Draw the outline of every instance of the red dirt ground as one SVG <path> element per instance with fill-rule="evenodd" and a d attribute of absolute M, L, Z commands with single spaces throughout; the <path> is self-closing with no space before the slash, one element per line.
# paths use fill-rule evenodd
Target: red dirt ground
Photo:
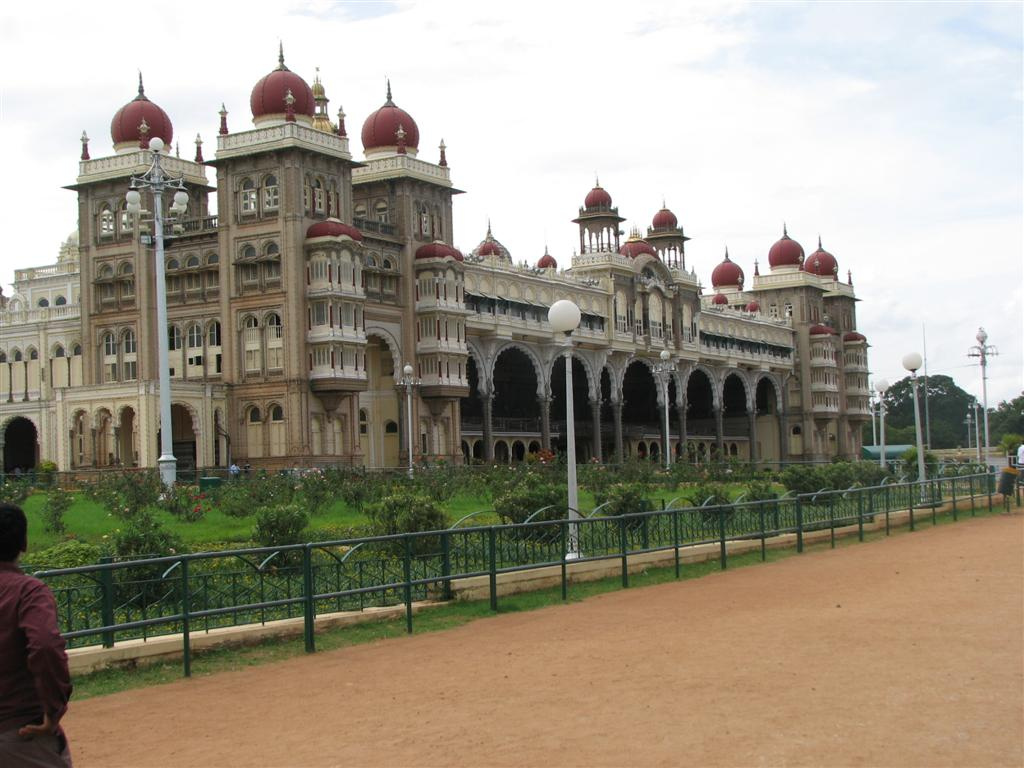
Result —
<path fill-rule="evenodd" d="M 451 630 L 366 645 L 74 703 L 65 721 L 77 766 L 472 766 L 773 765 L 848 766 L 1021 766 L 1024 753 L 1024 515 L 969 520 L 832 551 L 826 550 L 695 580 L 611 593 L 573 604 L 485 619 Z"/>

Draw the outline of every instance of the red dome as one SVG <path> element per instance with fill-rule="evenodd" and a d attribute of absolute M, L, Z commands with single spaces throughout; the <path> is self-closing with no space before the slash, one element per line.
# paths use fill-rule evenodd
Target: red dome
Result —
<path fill-rule="evenodd" d="M 254 122 L 263 117 L 282 115 L 286 113 L 286 97 L 289 90 L 295 100 L 293 106 L 295 115 L 313 116 L 315 107 L 314 97 L 311 89 L 304 79 L 289 70 L 284 64 L 283 49 L 279 54 L 279 66 L 256 83 L 251 92 L 250 105 Z"/>
<path fill-rule="evenodd" d="M 746 306 L 746 311 L 753 313 L 760 312 L 760 306 L 757 301 L 750 301 Z"/>
<path fill-rule="evenodd" d="M 305 238 L 309 239 L 323 237 L 339 237 L 346 236 L 357 241 L 361 241 L 363 237 L 359 230 L 354 227 L 345 224 L 334 217 L 318 222 L 309 227 Z"/>
<path fill-rule="evenodd" d="M 805 259 L 803 267 L 805 271 L 819 276 L 835 278 L 838 274 L 838 263 L 834 256 L 823 249 L 819 237 L 818 249 Z"/>
<path fill-rule="evenodd" d="M 634 259 L 643 254 L 646 254 L 651 256 L 657 258 L 657 254 L 653 247 L 645 240 L 637 238 L 629 240 L 621 246 L 619 252 L 620 254 Z"/>
<path fill-rule="evenodd" d="M 712 304 L 717 305 L 728 305 L 728 298 L 724 295 L 720 293 L 716 293 L 712 300 Z"/>
<path fill-rule="evenodd" d="M 449 258 L 459 261 L 463 261 L 463 256 L 460 251 L 440 241 L 433 241 L 418 248 L 415 254 L 415 259 L 431 259 L 436 258 L 440 259 Z"/>
<path fill-rule="evenodd" d="M 545 269 L 552 268 L 557 268 L 557 261 L 550 255 L 546 249 L 544 254 L 537 263 L 537 267 Z"/>
<path fill-rule="evenodd" d="M 744 276 L 743 270 L 729 259 L 727 250 L 724 260 L 713 270 L 711 278 L 713 288 L 724 287 L 742 287 Z"/>
<path fill-rule="evenodd" d="M 367 117 L 362 127 L 361 138 L 364 150 L 368 152 L 375 149 L 398 147 L 397 133 L 400 126 L 405 133 L 405 146 L 414 153 L 418 150 L 419 136 L 418 126 L 411 116 L 392 102 L 390 83 L 387 84 L 387 98 L 385 104 Z"/>
<path fill-rule="evenodd" d="M 860 332 L 852 331 L 847 333 L 843 337 L 843 341 L 849 343 L 862 342 L 866 342 L 866 337 L 859 333 Z"/>
<path fill-rule="evenodd" d="M 493 240 L 486 240 L 480 247 L 476 253 L 481 256 L 494 255 L 500 255 L 500 250 L 498 244 Z"/>
<path fill-rule="evenodd" d="M 833 328 L 819 324 L 815 324 L 809 330 L 809 334 L 813 336 L 830 335 L 836 335 L 836 332 Z"/>
<path fill-rule="evenodd" d="M 668 209 L 664 207 L 654 215 L 651 228 L 655 230 L 664 229 L 678 229 L 678 218 Z"/>
<path fill-rule="evenodd" d="M 771 268 L 789 266 L 800 266 L 804 257 L 804 251 L 798 242 L 789 238 L 785 226 L 783 237 L 772 246 L 769 252 L 769 264 Z"/>
<path fill-rule="evenodd" d="M 142 78 L 140 73 L 137 97 L 117 111 L 111 122 L 111 137 L 115 147 L 129 143 L 139 147 L 141 139 L 139 128 L 144 120 L 148 127 L 146 138 L 160 137 L 168 149 L 172 146 L 173 130 L 171 122 L 165 111 L 146 97 L 144 93 Z"/>
<path fill-rule="evenodd" d="M 612 206 L 612 199 L 609 193 L 597 184 L 587 195 L 584 202 L 584 208 L 589 209 L 602 207 L 609 208 Z"/>

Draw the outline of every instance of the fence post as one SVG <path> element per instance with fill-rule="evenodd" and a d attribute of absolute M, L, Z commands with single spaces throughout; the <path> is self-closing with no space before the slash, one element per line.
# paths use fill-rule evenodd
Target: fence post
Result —
<path fill-rule="evenodd" d="M 450 601 L 452 598 L 451 575 L 450 538 L 450 530 L 446 530 L 442 535 L 443 574 L 444 580 L 442 591 L 442 596 L 445 601 Z"/>
<path fill-rule="evenodd" d="M 907 497 L 907 501 L 909 512 L 909 530 L 914 533 L 915 529 L 914 496 L 913 489 L 911 487 Z"/>
<path fill-rule="evenodd" d="M 190 600 L 188 566 L 188 557 L 181 559 L 182 594 L 181 598 L 182 620 L 183 650 L 183 669 L 185 678 L 191 676 L 190 620 Z"/>
<path fill-rule="evenodd" d="M 797 495 L 796 500 L 796 520 L 797 532 L 797 553 L 803 553 L 803 519 L 801 497 Z"/>
<path fill-rule="evenodd" d="M 941 486 L 939 486 L 940 495 L 937 496 L 935 488 L 937 481 L 933 478 L 931 482 L 931 489 L 930 493 L 931 497 L 930 501 L 931 505 L 932 514 L 931 514 L 933 526 L 937 524 L 937 505 L 941 499 Z"/>
<path fill-rule="evenodd" d="M 672 511 L 672 529 L 674 556 L 675 578 L 680 578 L 680 550 L 679 521 L 679 511 Z"/>
<path fill-rule="evenodd" d="M 412 634 L 413 628 L 412 590 L 411 579 L 412 581 L 411 566 L 411 536 L 407 533 L 403 538 L 404 549 L 403 566 L 405 602 L 406 612 L 406 623 L 407 633 Z"/>
<path fill-rule="evenodd" d="M 492 611 L 498 611 L 498 606 L 496 576 L 496 535 L 494 527 L 492 525 L 488 530 L 489 581 L 490 601 L 490 607 Z"/>
<path fill-rule="evenodd" d="M 829 513 L 830 535 L 830 545 L 833 550 L 835 547 L 835 494 L 829 494 Z"/>
<path fill-rule="evenodd" d="M 767 502 L 763 500 L 758 503 L 759 519 L 761 554 L 762 563 L 766 560 L 766 542 L 765 519 L 765 514 L 764 507 Z"/>
<path fill-rule="evenodd" d="M 628 552 L 626 526 L 626 521 L 621 515 L 618 519 L 621 557 L 621 572 L 622 586 L 627 589 L 629 585 L 628 565 L 627 552 Z"/>
<path fill-rule="evenodd" d="M 863 503 L 864 492 L 858 491 L 857 496 L 858 531 L 858 536 L 859 542 L 864 542 L 864 526 Z"/>
<path fill-rule="evenodd" d="M 101 599 L 101 608 L 102 622 L 104 626 L 112 626 L 114 622 L 114 594 L 113 573 L 112 569 L 103 569 L 100 573 Z M 114 646 L 114 631 L 107 631 L 102 634 L 102 641 L 103 647 L 110 648 Z M 109 556 L 100 557 L 100 564 L 113 563 L 113 558 Z"/>
<path fill-rule="evenodd" d="M 302 553 L 304 628 L 304 636 L 305 652 L 310 653 L 315 652 L 315 617 L 314 592 L 312 566 L 312 545 L 307 543 L 303 548 Z"/>
<path fill-rule="evenodd" d="M 975 497 L 974 482 L 974 478 L 973 474 L 968 476 L 969 486 L 969 491 L 971 502 L 971 516 L 974 517 L 975 515 L 976 503 Z"/>
<path fill-rule="evenodd" d="M 560 523 L 561 545 L 561 560 L 560 564 L 561 576 L 561 594 L 563 602 L 567 601 L 567 565 L 568 543 L 568 524 L 565 520 Z"/>
<path fill-rule="evenodd" d="M 952 514 L 954 522 L 958 521 L 957 500 L 956 493 L 957 477 L 955 476 L 950 479 L 950 484 L 952 500 Z"/>
<path fill-rule="evenodd" d="M 988 503 L 988 511 L 991 512 L 992 510 L 992 498 L 993 492 L 992 488 L 993 484 L 991 474 L 986 466 L 985 480 L 987 493 Z"/>
<path fill-rule="evenodd" d="M 725 508 L 719 505 L 718 510 L 718 522 L 720 546 L 720 565 L 722 570 L 727 569 L 727 553 L 725 527 Z"/>

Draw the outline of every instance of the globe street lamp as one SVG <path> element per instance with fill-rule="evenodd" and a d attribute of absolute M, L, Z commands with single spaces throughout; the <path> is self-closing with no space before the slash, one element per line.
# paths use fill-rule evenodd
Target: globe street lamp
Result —
<path fill-rule="evenodd" d="M 987 357 L 999 354 L 995 346 L 986 344 L 989 334 L 980 326 L 976 336 L 978 344 L 970 348 L 968 353 L 969 357 L 979 357 L 982 375 L 983 397 L 984 436 L 985 444 L 985 460 L 987 465 L 990 441 L 987 399 Z"/>
<path fill-rule="evenodd" d="M 414 370 L 412 364 L 406 363 L 403 368 L 403 375 L 399 382 L 401 387 L 404 388 L 406 395 L 406 418 L 408 477 L 412 478 L 414 473 L 413 458 L 413 433 L 412 410 L 412 397 L 413 389 L 421 384 L 420 380 L 413 377 Z"/>
<path fill-rule="evenodd" d="M 172 487 L 176 480 L 176 459 L 173 453 L 173 428 L 171 418 L 171 407 L 166 289 L 164 255 L 164 221 L 162 208 L 164 191 L 174 190 L 173 203 L 168 210 L 171 215 L 182 215 L 187 208 L 188 198 L 183 178 L 166 178 L 160 160 L 164 145 L 162 138 L 154 137 L 149 140 L 148 147 L 152 154 L 151 167 L 141 176 L 132 176 L 130 189 L 125 195 L 127 211 L 136 217 L 142 212 L 140 188 L 152 190 L 154 204 L 155 273 L 157 302 L 157 324 L 161 449 L 158 465 L 162 482 L 167 487 Z"/>
<path fill-rule="evenodd" d="M 571 334 L 580 325 L 581 315 L 579 307 L 571 300 L 563 299 L 555 302 L 548 310 L 548 321 L 555 332 L 564 334 L 565 356 L 566 410 L 567 474 L 569 516 L 572 521 L 579 518 L 576 469 L 575 428 L 574 421 L 572 367 L 572 345 Z M 578 529 L 576 524 L 571 523 L 566 558 L 573 559 L 579 557 Z"/>
<path fill-rule="evenodd" d="M 674 362 L 671 362 L 671 353 L 666 349 L 660 352 L 660 362 L 655 369 L 662 381 L 664 400 L 664 459 L 666 471 L 671 468 L 669 405 L 669 386 L 671 375 L 676 369 Z"/>
<path fill-rule="evenodd" d="M 973 435 L 972 434 L 973 418 L 971 408 L 969 404 L 964 423 L 966 424 L 967 432 L 967 447 L 969 451 L 973 447 L 972 442 Z"/>
<path fill-rule="evenodd" d="M 974 422 L 975 444 L 977 452 L 977 461 L 979 465 L 982 464 L 982 453 L 980 435 L 980 416 L 978 412 L 979 405 L 976 399 L 972 398 L 970 406 L 974 414 Z"/>
<path fill-rule="evenodd" d="M 904 356 L 902 361 L 903 367 L 911 373 L 914 408 L 915 426 L 917 449 L 918 480 L 921 485 L 921 500 L 924 501 L 925 487 L 924 483 L 926 479 L 924 453 L 919 408 L 916 371 L 921 367 L 923 360 L 919 353 L 913 352 Z"/>
<path fill-rule="evenodd" d="M 879 416 L 880 448 L 880 456 L 879 463 L 881 468 L 886 469 L 887 467 L 885 430 L 885 416 L 886 414 L 885 397 L 886 392 L 889 387 L 889 382 L 885 379 L 880 379 L 875 382 L 875 389 L 878 394 Z"/>

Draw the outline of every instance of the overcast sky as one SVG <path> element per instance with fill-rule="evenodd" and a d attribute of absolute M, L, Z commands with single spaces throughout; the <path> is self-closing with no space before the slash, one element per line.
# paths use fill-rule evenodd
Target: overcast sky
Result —
<path fill-rule="evenodd" d="M 395 101 L 419 123 L 421 157 L 436 162 L 443 137 L 455 185 L 468 192 L 455 201 L 455 244 L 466 252 L 482 240 L 488 220 L 515 260 L 535 263 L 546 246 L 564 267 L 579 241 L 573 219 L 597 173 L 627 222 L 645 229 L 664 198 L 692 239 L 686 254 L 706 286 L 726 247 L 750 278 L 785 224 L 809 254 L 821 240 L 851 274 L 859 297 L 858 328 L 868 337 L 874 377 L 898 380 L 903 353 L 922 350 L 922 328 L 926 329 L 929 373 L 950 374 L 967 391 L 981 396 L 980 368 L 966 354 L 980 325 L 1001 352 L 990 364 L 989 403 L 1016 396 L 1024 387 L 1022 256 L 1022 3 L 623 3 L 351 2 L 193 3 L 118 5 L 10 3 L 0 10 L 0 138 L 4 171 L 0 194 L 4 239 L 0 255 L 0 283 L 10 284 L 14 268 L 53 262 L 60 242 L 76 227 L 75 194 L 60 187 L 75 182 L 82 130 L 89 133 L 93 158 L 111 154 L 110 118 L 135 92 L 140 68 L 149 97 L 169 112 L 183 157 L 193 157 L 195 133 L 202 133 L 206 158 L 213 157 L 221 102 L 233 132 L 250 128 L 249 94 L 256 81 L 275 67 L 280 39 L 288 67 L 312 82 L 318 66 L 334 113 L 343 104 L 354 156 L 361 157 L 359 131 L 365 117 L 384 102 L 386 77 L 390 77 Z"/>

